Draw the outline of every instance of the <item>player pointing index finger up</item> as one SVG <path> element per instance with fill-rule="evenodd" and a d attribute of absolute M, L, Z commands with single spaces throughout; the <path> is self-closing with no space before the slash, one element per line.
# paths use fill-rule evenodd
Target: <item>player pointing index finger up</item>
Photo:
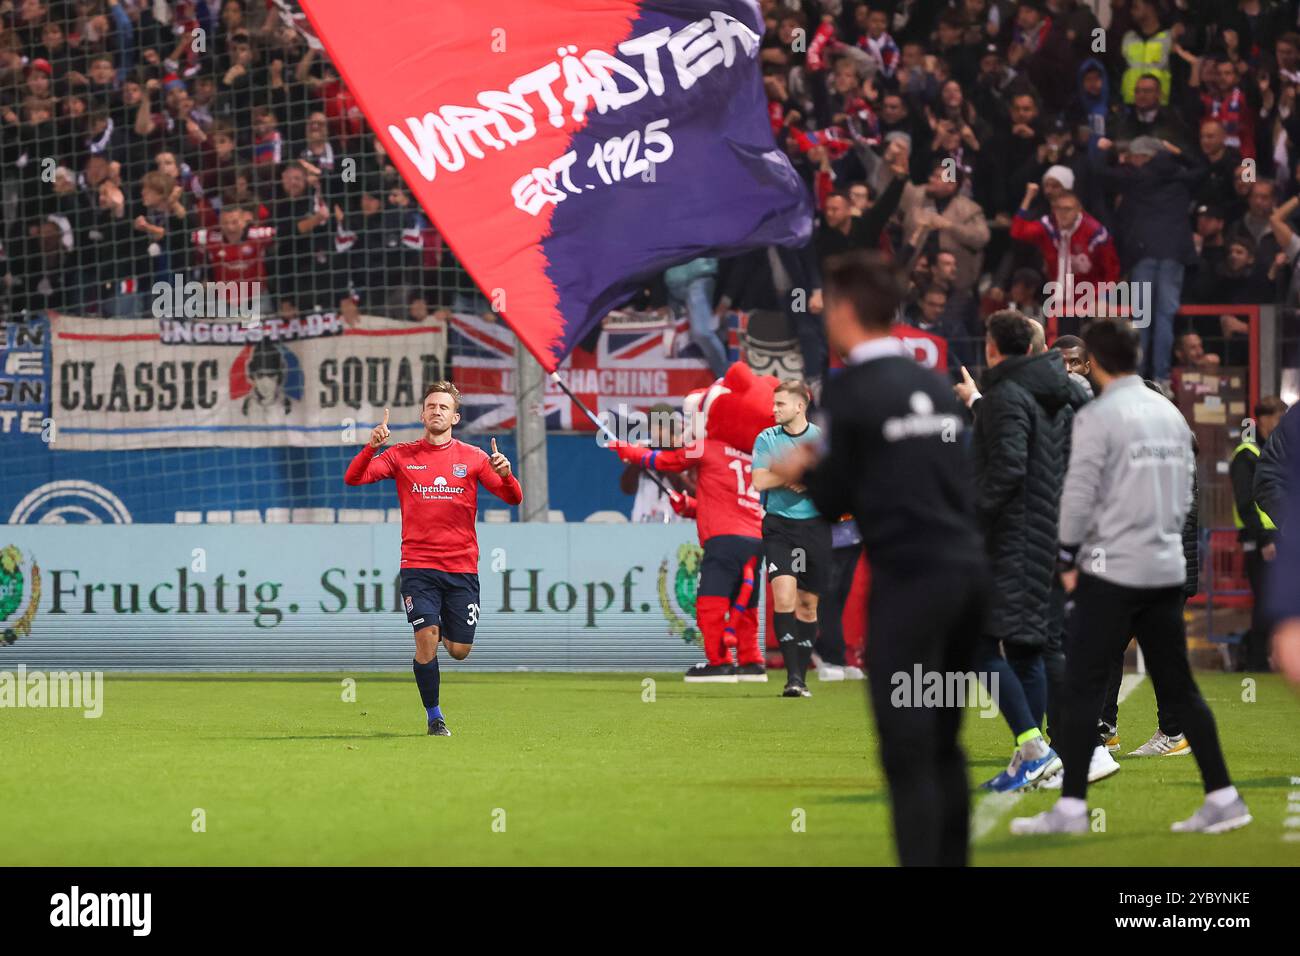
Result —
<path fill-rule="evenodd" d="M 376 449 L 380 447 L 387 441 L 390 436 L 388 425 L 390 410 L 385 408 L 382 422 L 372 430 L 370 440 L 370 446 Z"/>
<path fill-rule="evenodd" d="M 491 442 L 492 453 L 489 460 L 492 467 L 498 475 L 503 478 L 509 478 L 511 475 L 511 466 L 506 456 L 500 453 L 497 448 L 496 439 L 492 437 Z"/>
<path fill-rule="evenodd" d="M 396 481 L 402 517 L 401 591 L 416 645 L 413 669 L 427 716 L 428 735 L 450 736 L 439 705 L 440 674 L 437 653 L 440 642 L 456 661 L 469 656 L 479 616 L 478 545 L 475 526 L 479 485 L 513 506 L 522 501 L 522 490 L 505 455 L 500 453 L 493 438 L 491 454 L 452 438 L 452 427 L 460 421 L 460 396 L 452 382 L 436 382 L 426 390 L 421 413 L 424 437 L 377 452 L 389 438 L 389 408 L 347 470 L 344 482 L 353 486 L 389 479 Z"/>

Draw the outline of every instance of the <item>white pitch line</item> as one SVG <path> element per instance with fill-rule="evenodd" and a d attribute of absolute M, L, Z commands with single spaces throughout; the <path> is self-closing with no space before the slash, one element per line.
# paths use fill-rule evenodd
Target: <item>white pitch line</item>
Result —
<path fill-rule="evenodd" d="M 972 817 L 971 828 L 971 838 L 973 842 L 983 839 L 996 827 L 1001 820 L 1023 797 L 1025 791 L 1009 793 L 989 793 L 977 803 Z M 1146 677 L 1142 674 L 1125 674 L 1122 679 L 1118 698 L 1121 704 Z"/>

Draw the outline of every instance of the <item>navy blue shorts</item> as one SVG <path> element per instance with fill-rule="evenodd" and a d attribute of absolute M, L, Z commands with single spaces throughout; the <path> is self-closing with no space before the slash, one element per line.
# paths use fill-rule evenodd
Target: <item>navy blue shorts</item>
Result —
<path fill-rule="evenodd" d="M 478 575 L 474 573 L 458 573 L 429 569 L 402 568 L 400 572 L 401 592 L 409 623 L 417 631 L 433 626 L 440 627 L 440 637 L 456 643 L 472 644 L 480 613 Z"/>
<path fill-rule="evenodd" d="M 702 596 L 722 596 L 735 601 L 742 585 L 743 570 L 751 560 L 755 560 L 755 578 L 758 582 L 762 552 L 762 539 L 733 535 L 719 535 L 711 538 L 704 544 L 698 593 Z M 761 588 L 755 584 L 747 607 L 757 607 Z"/>

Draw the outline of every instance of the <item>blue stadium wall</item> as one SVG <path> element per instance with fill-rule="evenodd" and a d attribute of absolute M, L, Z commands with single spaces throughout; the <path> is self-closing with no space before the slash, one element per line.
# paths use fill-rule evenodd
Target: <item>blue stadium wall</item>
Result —
<path fill-rule="evenodd" d="M 390 482 L 354 489 L 343 484 L 342 475 L 358 446 L 306 448 L 274 447 L 247 449 L 157 449 L 144 451 L 54 452 L 36 436 L 9 434 L 0 436 L 0 521 L 9 521 L 17 505 L 35 491 L 54 482 L 90 482 L 117 496 L 133 523 L 173 523 L 177 513 L 295 508 L 372 509 L 396 507 L 396 494 Z M 549 505 L 571 521 L 581 521 L 594 512 L 608 509 L 630 515 L 631 497 L 622 493 L 618 485 L 623 466 L 614 455 L 598 446 L 594 435 L 553 435 L 548 438 Z M 497 436 L 499 449 L 517 463 L 513 433 Z M 480 517 L 484 509 L 508 507 L 485 493 L 480 498 Z M 465 435 L 464 440 L 487 449 L 492 435 Z M 39 521 L 39 511 L 21 520 Z M 114 520 L 106 513 L 98 513 L 97 519 Z"/>

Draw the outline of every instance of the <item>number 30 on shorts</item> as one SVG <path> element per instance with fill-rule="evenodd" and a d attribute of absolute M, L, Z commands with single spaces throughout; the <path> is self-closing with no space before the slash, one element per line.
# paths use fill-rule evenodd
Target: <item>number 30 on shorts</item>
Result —
<path fill-rule="evenodd" d="M 468 614 L 467 623 L 470 626 L 476 626 L 480 612 L 480 606 L 476 603 L 471 603 L 467 605 Z"/>

